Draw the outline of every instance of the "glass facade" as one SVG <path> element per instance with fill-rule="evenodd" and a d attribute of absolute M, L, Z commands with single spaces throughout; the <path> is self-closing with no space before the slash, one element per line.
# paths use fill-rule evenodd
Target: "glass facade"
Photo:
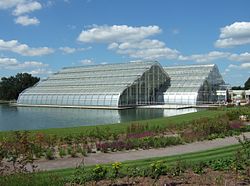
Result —
<path fill-rule="evenodd" d="M 194 105 L 207 103 L 211 103 L 217 101 L 216 90 L 219 90 L 220 85 L 224 84 L 223 80 L 216 65 L 212 64 L 213 65 L 202 65 L 182 66 L 168 67 L 164 67 L 164 69 L 170 77 L 170 85 L 164 93 L 163 96 L 163 100 L 165 104 L 186 105 Z"/>
<path fill-rule="evenodd" d="M 40 81 L 37 85 L 22 92 L 19 97 L 17 103 L 20 105 L 49 105 L 72 106 L 89 106 L 112 107 L 134 106 L 139 105 L 152 104 L 156 104 L 156 95 L 159 89 L 164 86 L 169 80 L 167 74 L 158 62 L 130 62 L 132 63 L 97 65 L 65 68 L 49 77 L 48 79 Z"/>

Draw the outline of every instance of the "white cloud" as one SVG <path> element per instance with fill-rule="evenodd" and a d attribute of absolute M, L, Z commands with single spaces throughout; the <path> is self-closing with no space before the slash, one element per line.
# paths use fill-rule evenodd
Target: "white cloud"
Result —
<path fill-rule="evenodd" d="M 25 44 L 22 44 L 20 43 L 16 40 L 5 41 L 0 39 L 0 50 L 5 51 L 9 51 L 20 54 L 24 56 L 40 56 L 49 54 L 54 52 L 53 49 L 46 47 L 32 48 Z"/>
<path fill-rule="evenodd" d="M 59 49 L 65 53 L 69 54 L 72 53 L 73 53 L 77 50 L 75 48 L 65 47 L 60 47 Z"/>
<path fill-rule="evenodd" d="M 89 50 L 93 47 L 82 48 L 78 48 L 64 47 L 60 47 L 59 50 L 63 51 L 64 54 L 70 54 L 80 51 L 84 51 Z"/>
<path fill-rule="evenodd" d="M 7 66 L 15 66 L 19 63 L 18 62 L 15 58 L 0 58 L 0 68 L 3 68 Z"/>
<path fill-rule="evenodd" d="M 27 61 L 23 62 L 23 63 L 18 61 L 17 59 L 13 58 L 0 58 L 0 69 L 14 70 L 27 69 L 32 69 L 36 68 L 47 67 L 48 65 L 49 64 L 45 64 L 41 62 L 33 61 Z"/>
<path fill-rule="evenodd" d="M 219 59 L 226 58 L 231 54 L 226 52 L 213 51 L 211 52 L 210 52 L 206 54 L 196 54 L 188 56 L 184 56 L 180 55 L 178 58 L 179 60 L 184 61 L 194 61 L 200 63 L 202 63 L 211 62 Z"/>
<path fill-rule="evenodd" d="M 90 59 L 84 59 L 79 62 L 84 65 L 88 65 L 95 64 L 93 63 L 95 62 Z"/>
<path fill-rule="evenodd" d="M 157 26 L 137 27 L 133 27 L 125 25 L 102 26 L 97 26 L 95 25 L 94 27 L 87 30 L 83 30 L 80 34 L 78 38 L 78 41 L 89 43 L 92 42 L 105 43 L 120 42 L 135 41 L 139 41 L 147 37 L 157 34 L 161 32 L 161 29 Z"/>
<path fill-rule="evenodd" d="M 133 58 L 136 58 L 148 60 L 154 60 L 162 58 L 167 59 L 176 59 L 179 54 L 180 53 L 176 50 L 165 47 L 165 43 L 157 40 L 144 39 L 144 40 L 136 42 L 124 42 L 120 44 L 116 43 L 111 43 L 108 47 L 108 49 L 113 50 L 114 50 L 119 54 L 124 54 L 128 55 Z"/>
<path fill-rule="evenodd" d="M 46 75 L 54 73 L 53 72 L 53 71 L 43 68 L 39 68 L 34 70 L 33 70 L 29 72 L 31 74 L 35 76 L 42 75 Z"/>
<path fill-rule="evenodd" d="M 235 69 L 250 69 L 250 63 L 243 63 L 239 65 L 230 64 L 228 67 L 228 68 Z"/>
<path fill-rule="evenodd" d="M 240 68 L 246 69 L 250 69 L 250 63 L 244 63 L 240 65 L 242 67 Z"/>
<path fill-rule="evenodd" d="M 215 43 L 215 47 L 221 48 L 225 48 L 232 47 L 239 45 L 250 44 L 250 22 L 236 22 L 228 26 L 224 27 L 220 29 L 221 32 L 220 37 Z"/>
<path fill-rule="evenodd" d="M 38 10 L 42 8 L 42 6 L 39 2 L 33 1 L 35 2 L 28 2 L 20 4 L 18 4 L 13 12 L 13 15 L 17 16 L 27 13 L 29 13 L 33 11 Z"/>
<path fill-rule="evenodd" d="M 0 0 L 0 9 L 15 9 L 12 11 L 12 15 L 17 16 L 19 16 L 14 20 L 16 24 L 21 24 L 22 26 L 37 25 L 41 22 L 35 17 L 31 18 L 26 14 L 38 10 L 42 8 L 42 6 L 38 1 L 30 0 Z M 24 16 L 21 16 L 22 15 Z"/>
<path fill-rule="evenodd" d="M 0 0 L 0 9 L 7 9 L 12 8 L 16 6 L 21 3 L 23 3 L 27 0 Z"/>
<path fill-rule="evenodd" d="M 55 5 L 55 1 L 51 0 L 49 0 L 46 2 L 47 3 L 43 5 L 46 7 L 51 7 Z"/>
<path fill-rule="evenodd" d="M 95 25 L 90 28 L 87 26 L 87 30 L 83 30 L 79 36 L 78 41 L 89 43 L 92 42 L 100 43 L 104 43 L 108 44 L 108 49 L 114 51 L 119 54 L 126 55 L 132 58 L 151 60 L 154 60 L 162 58 L 167 59 L 174 59 L 178 57 L 179 53 L 177 50 L 166 47 L 164 42 L 158 40 L 152 39 L 146 39 L 151 36 L 152 36 L 161 32 L 161 30 L 158 26 L 152 25 L 154 26 L 147 26 L 135 27 L 124 25 L 102 26 Z"/>
<path fill-rule="evenodd" d="M 15 23 L 18 24 L 20 24 L 24 26 L 34 25 L 38 25 L 40 22 L 36 17 L 30 18 L 31 17 L 24 15 L 26 16 L 20 16 L 15 19 Z"/>
<path fill-rule="evenodd" d="M 180 30 L 178 29 L 173 29 L 172 32 L 175 36 L 176 35 L 180 33 Z"/>
<path fill-rule="evenodd" d="M 250 53 L 246 52 L 244 53 L 238 54 L 234 54 L 230 55 L 229 59 L 232 61 L 243 62 L 250 62 Z"/>
<path fill-rule="evenodd" d="M 35 68 L 40 67 L 38 68 L 43 67 L 47 67 L 48 65 L 49 64 L 45 64 L 41 62 L 33 61 L 26 61 L 23 63 L 21 63 L 17 66 L 20 68 Z"/>

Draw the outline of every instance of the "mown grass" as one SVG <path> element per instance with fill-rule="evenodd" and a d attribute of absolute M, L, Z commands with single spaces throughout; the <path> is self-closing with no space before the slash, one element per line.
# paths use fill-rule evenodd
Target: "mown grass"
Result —
<path fill-rule="evenodd" d="M 191 113 L 175 116 L 158 118 L 154 119 L 144 120 L 138 121 L 128 122 L 113 124 L 101 125 L 91 126 L 87 126 L 68 128 L 54 128 L 38 130 L 31 130 L 29 131 L 31 134 L 42 133 L 46 135 L 56 135 L 57 137 L 76 136 L 74 135 L 88 136 L 97 130 L 103 131 L 103 130 L 107 131 L 111 134 L 118 134 L 125 133 L 127 129 L 128 126 L 132 123 L 144 124 L 148 124 L 149 126 L 150 127 L 155 128 L 153 127 L 163 128 L 167 127 L 169 125 L 182 125 L 190 121 L 205 117 L 209 118 L 213 118 L 217 116 L 226 112 L 226 111 L 221 109 L 219 110 L 205 110 L 193 113 Z M 0 134 L 0 140 L 11 135 L 13 131 L 1 131 Z"/>
<path fill-rule="evenodd" d="M 163 157 L 151 158 L 139 160 L 127 161 L 123 162 L 123 167 L 135 166 L 141 168 L 148 166 L 153 162 L 158 161 L 163 161 L 170 165 L 172 165 L 179 161 L 186 162 L 193 164 L 198 163 L 202 161 L 207 161 L 219 159 L 223 158 L 234 157 L 236 152 L 236 151 L 240 149 L 240 145 L 233 145 L 229 146 L 203 151 L 178 155 Z M 13 186 L 20 185 L 18 186 L 41 185 L 65 185 L 65 180 L 74 174 L 75 169 L 64 169 L 60 170 L 55 170 L 29 174 L 19 174 L 10 176 L 0 177 L 0 185 L 8 185 Z M 95 166 L 86 166 L 86 171 L 91 169 Z M 106 166 L 111 166 L 110 164 L 106 164 Z"/>

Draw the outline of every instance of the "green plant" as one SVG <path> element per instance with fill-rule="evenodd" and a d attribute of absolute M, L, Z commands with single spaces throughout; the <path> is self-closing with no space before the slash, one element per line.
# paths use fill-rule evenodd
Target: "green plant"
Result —
<path fill-rule="evenodd" d="M 74 175 L 72 175 L 65 181 L 68 183 L 70 183 L 70 185 L 76 185 L 74 184 L 84 185 L 88 182 L 92 180 L 92 176 L 90 172 L 86 170 L 85 166 L 84 165 L 83 163 L 82 165 L 78 166 L 73 174 Z"/>
<path fill-rule="evenodd" d="M 105 178 L 106 178 L 107 170 L 107 168 L 101 165 L 96 165 L 96 167 L 92 169 L 92 177 L 93 179 L 96 183 L 101 180 Z"/>
<path fill-rule="evenodd" d="M 150 177 L 156 180 L 158 179 L 160 175 L 162 175 L 166 174 L 166 168 L 167 168 L 165 164 L 165 162 L 161 161 L 156 161 L 150 164 Z"/>
<path fill-rule="evenodd" d="M 241 144 L 242 150 L 244 154 L 246 160 L 249 160 L 250 158 L 250 139 L 248 138 L 244 135 L 243 134 L 243 139 L 238 138 L 239 143 Z"/>
<path fill-rule="evenodd" d="M 74 145 L 68 145 L 67 150 L 69 155 L 71 155 L 71 157 L 77 157 L 77 155 L 76 146 Z"/>
<path fill-rule="evenodd" d="M 117 178 L 119 177 L 121 172 L 120 171 L 122 167 L 122 163 L 120 162 L 116 162 L 112 164 L 112 169 L 114 173 L 114 177 Z"/>
<path fill-rule="evenodd" d="M 49 160 L 51 160 L 55 159 L 54 150 L 53 148 L 49 148 L 45 150 L 45 158 Z"/>
<path fill-rule="evenodd" d="M 179 160 L 178 159 L 175 165 L 174 163 L 174 165 L 167 168 L 167 172 L 171 175 L 176 176 L 178 176 L 185 172 L 185 171 L 188 167 L 187 163 L 183 161 Z"/>
<path fill-rule="evenodd" d="M 194 165 L 192 168 L 193 172 L 197 174 L 201 174 L 205 173 L 205 169 L 207 168 L 207 164 L 206 163 L 202 161 L 203 162 L 199 162 L 199 163 Z"/>
<path fill-rule="evenodd" d="M 216 171 L 229 170 L 231 169 L 231 167 L 234 162 L 235 161 L 231 158 L 223 158 L 219 159 L 211 161 L 208 163 L 211 168 Z"/>
<path fill-rule="evenodd" d="M 59 155 L 61 158 L 67 155 L 67 153 L 65 147 L 60 147 L 58 148 L 59 154 Z"/>

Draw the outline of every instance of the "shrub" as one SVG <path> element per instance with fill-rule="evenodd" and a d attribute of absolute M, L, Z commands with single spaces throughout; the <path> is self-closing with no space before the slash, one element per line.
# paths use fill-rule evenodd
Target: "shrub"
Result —
<path fill-rule="evenodd" d="M 61 158 L 67 155 L 66 148 L 65 146 L 62 146 L 58 148 L 59 154 L 59 155 Z"/>
<path fill-rule="evenodd" d="M 45 150 L 45 158 L 49 160 L 51 160 L 55 159 L 54 150 L 53 148 L 49 148 Z"/>
<path fill-rule="evenodd" d="M 121 176 L 121 172 L 122 164 L 121 162 L 116 162 L 112 164 L 112 169 L 114 178 L 119 178 Z"/>
<path fill-rule="evenodd" d="M 160 175 L 164 175 L 166 174 L 166 170 L 167 168 L 164 162 L 162 161 L 156 161 L 151 164 L 150 165 L 150 169 L 149 167 L 150 173 L 150 177 L 156 180 L 158 179 Z"/>
<path fill-rule="evenodd" d="M 96 166 L 92 171 L 92 176 L 93 180 L 97 182 L 105 178 L 106 178 L 107 170 L 107 168 L 101 165 L 96 165 Z"/>
<path fill-rule="evenodd" d="M 71 155 L 71 157 L 77 157 L 76 145 L 74 144 L 72 145 L 68 145 L 67 150 L 69 155 Z"/>

